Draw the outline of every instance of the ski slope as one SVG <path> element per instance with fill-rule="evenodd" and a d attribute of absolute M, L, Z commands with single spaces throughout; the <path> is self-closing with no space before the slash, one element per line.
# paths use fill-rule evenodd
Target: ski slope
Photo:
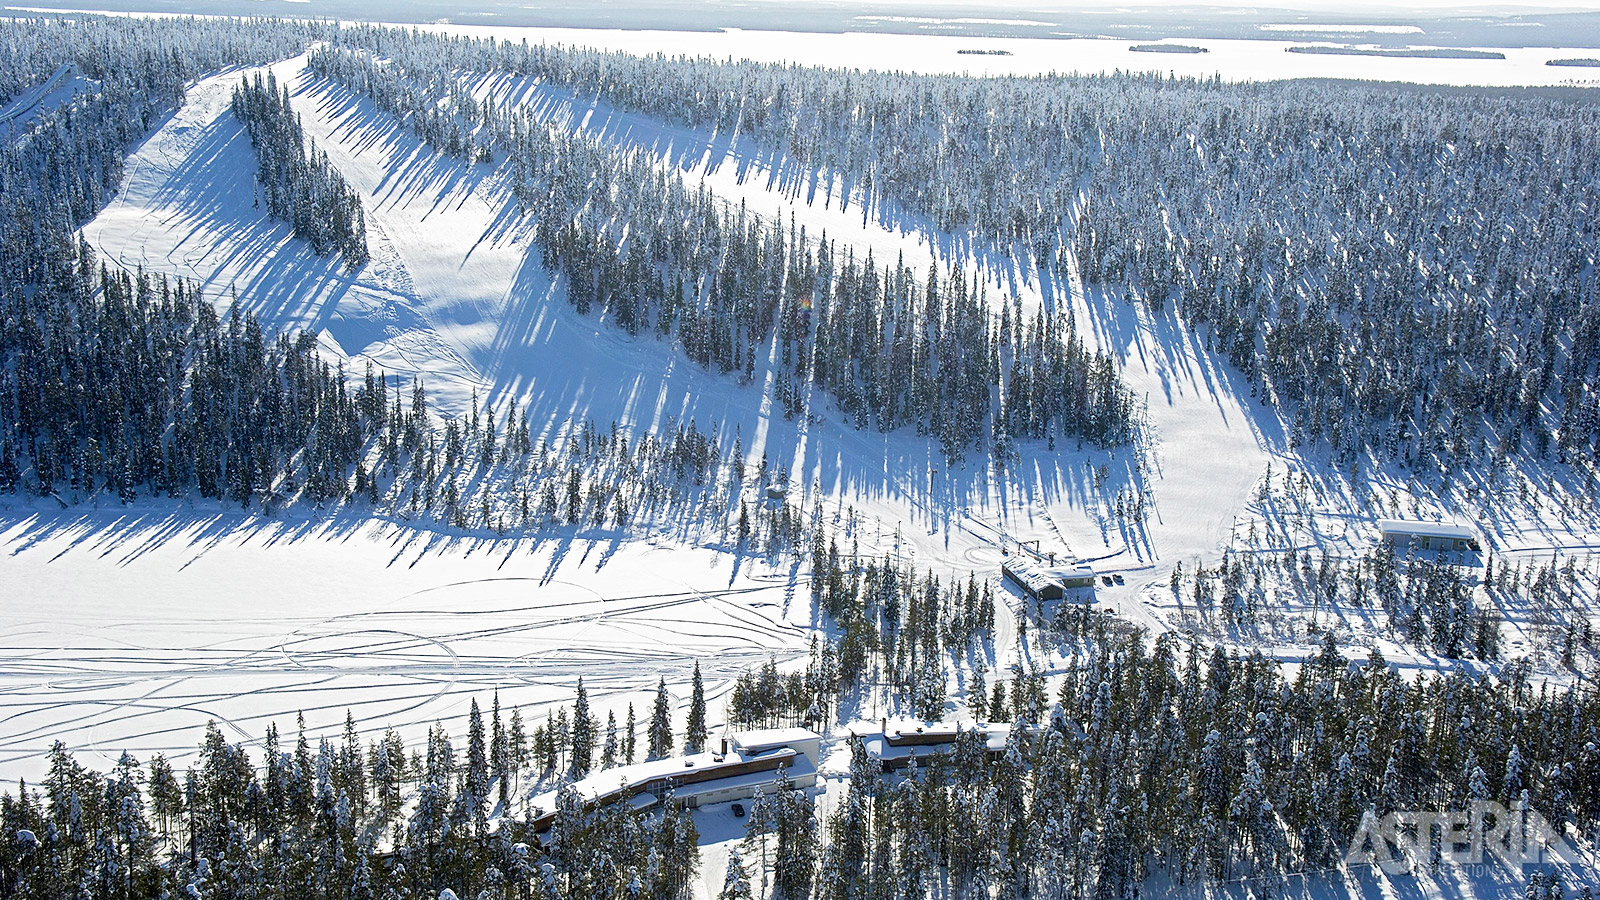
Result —
<path fill-rule="evenodd" d="M 335 257 L 319 258 L 256 205 L 253 150 L 227 105 L 244 72 L 223 73 L 192 86 L 186 103 L 133 153 L 118 197 L 83 232 L 106 263 L 195 280 L 221 305 L 236 299 L 273 327 L 316 330 L 326 351 L 358 373 L 367 359 L 392 374 L 425 378 L 435 410 L 461 414 L 472 396 L 516 398 L 552 442 L 577 419 L 647 431 L 673 418 L 719 427 L 725 448 L 738 432 L 750 458 L 788 469 L 797 497 L 864 555 L 894 558 L 946 576 L 994 572 L 1004 551 L 1027 539 L 1129 575 L 1127 586 L 1101 590 L 1102 601 L 1143 625 L 1160 626 L 1136 592 L 1179 560 L 1216 552 L 1279 435 L 1270 417 L 1180 322 L 1100 295 L 1067 290 L 915 220 L 862 214 L 842 184 L 800 191 L 786 161 L 735 140 L 667 128 L 528 85 L 479 84 L 505 102 L 530 103 L 615 145 L 660 147 L 663 163 L 757 213 L 780 213 L 886 260 L 902 253 L 913 267 L 958 254 L 988 275 L 992 300 L 1013 295 L 1025 306 L 1070 303 L 1084 336 L 1119 357 L 1129 386 L 1148 403 L 1153 443 L 1137 451 L 1023 444 L 1020 464 L 1000 472 L 981 456 L 948 468 L 937 446 L 913 433 L 856 431 L 819 401 L 810 420 L 785 421 L 767 393 L 765 364 L 748 387 L 691 364 L 672 346 L 575 315 L 530 250 L 528 230 L 490 168 L 440 157 L 363 99 L 308 77 L 301 57 L 273 66 L 311 137 L 363 198 L 373 261 L 352 273 Z M 559 587 L 484 579 L 547 577 L 549 547 L 413 531 L 402 525 L 248 523 L 223 512 L 56 512 L 29 505 L 2 517 L 6 569 L 24 566 L 42 596 L 98 598 L 55 633 L 66 655 L 18 676 L 19 711 L 0 777 L 26 768 L 55 736 L 77 745 L 182 751 L 180 730 L 219 715 L 256 740 L 270 718 L 286 728 L 296 708 L 325 725 L 350 706 L 364 728 L 418 727 L 438 716 L 461 715 L 472 691 L 484 702 L 495 684 L 532 709 L 569 699 L 577 674 L 614 673 L 596 707 L 652 687 L 659 672 L 677 684 L 693 658 L 728 652 L 718 676 L 803 646 L 806 633 L 781 627 L 737 651 L 684 639 L 665 628 L 682 610 L 630 620 L 625 629 L 600 619 L 478 635 L 542 616 L 545 606 L 579 602 Z M 644 559 L 680 559 L 670 570 L 699 569 L 698 591 L 745 585 L 757 568 L 729 556 L 676 545 L 699 531 L 658 529 L 659 549 L 642 542 L 563 557 L 559 578 L 613 600 L 669 590 Z M 1110 498 L 1135 485 L 1135 453 L 1148 454 L 1157 511 L 1141 529 L 1114 519 Z M 758 600 L 782 611 L 772 621 L 810 624 L 810 611 L 793 608 L 792 584 L 701 602 L 725 611 Z M 36 607 L 0 611 L 0 630 L 29 648 L 53 645 Z M 97 621 L 119 594 L 167 610 L 156 598 L 190 598 L 146 627 L 126 618 Z M 148 680 L 113 675 L 128 656 L 107 634 L 150 649 Z M 44 702 L 66 683 L 86 712 L 69 714 Z M 400 600 L 442 583 L 475 585 L 433 595 L 424 608 Z M 630 664 L 598 661 L 593 654 L 625 646 L 643 654 Z M 1009 632 L 995 643 L 1007 665 L 1017 651 Z M 555 688 L 519 684 L 531 670 Z M 97 579 L 68 575 L 81 566 L 105 572 Z M 131 560 L 122 548 L 149 543 Z"/>
<path fill-rule="evenodd" d="M 98 81 L 85 77 L 72 63 L 64 63 L 43 81 L 22 91 L 12 98 L 0 110 L 0 137 L 8 138 L 24 131 L 31 123 L 82 94 L 92 94 L 99 89 Z"/>
<path fill-rule="evenodd" d="M 747 387 L 694 365 L 672 346 L 575 314 L 530 249 L 529 228 L 490 167 L 439 156 L 367 101 L 307 75 L 302 56 L 273 66 L 311 137 L 364 201 L 373 260 L 355 273 L 313 253 L 256 204 L 255 157 L 227 102 L 245 72 L 222 73 L 193 85 L 185 105 L 133 152 L 118 197 L 83 232 L 106 263 L 195 280 L 223 306 L 235 298 L 273 327 L 316 331 L 325 350 L 358 372 L 367 360 L 393 374 L 425 378 L 436 411 L 464 413 L 473 394 L 526 407 L 538 438 L 559 442 L 574 421 L 640 432 L 686 419 L 790 473 L 795 500 L 836 530 L 842 548 L 955 577 L 994 573 L 1003 553 L 1028 540 L 1126 576 L 1126 585 L 1097 589 L 1100 606 L 1153 630 L 1196 628 L 1162 591 L 1175 565 L 1213 562 L 1263 508 L 1256 498 L 1264 472 L 1297 463 L 1275 414 L 1252 398 L 1249 386 L 1175 316 L 1041 275 L 1025 262 L 886 207 L 863 211 L 853 188 L 733 136 L 670 127 L 532 82 L 480 78 L 469 89 L 622 149 L 640 149 L 753 213 L 782 215 L 881 260 L 961 262 L 986 278 L 990 299 L 1070 311 L 1084 338 L 1118 358 L 1126 382 L 1148 409 L 1147 441 L 1118 451 L 1023 442 L 1018 464 L 999 470 L 981 455 L 949 468 L 937 446 L 911 432 L 856 432 L 818 396 L 812 418 L 790 422 L 775 414 L 764 361 Z M 798 662 L 814 631 L 804 572 L 692 546 L 714 542 L 722 522 L 646 524 L 639 540 L 509 539 L 295 511 L 279 522 L 218 508 L 54 509 L 20 501 L 0 508 L 0 566 L 29 599 L 0 609 L 0 645 L 22 663 L 0 677 L 0 778 L 36 773 L 52 739 L 104 754 L 190 753 L 197 725 L 214 718 L 237 740 L 259 740 L 269 720 L 287 730 L 300 709 L 313 729 L 332 731 L 350 708 L 368 735 L 392 725 L 417 738 L 432 720 L 457 718 L 496 688 L 531 719 L 570 699 L 581 674 L 600 715 L 642 703 L 662 675 L 679 698 L 697 658 L 714 693 L 766 657 Z M 1344 516 L 1343 547 L 1362 547 L 1372 534 L 1333 473 L 1317 522 Z M 1205 636 L 1252 643 L 1293 661 L 1312 643 L 1305 632 L 1209 633 Z M 1501 546 L 1540 545 L 1540 518 L 1533 511 L 1506 520 L 1492 538 Z M 1148 488 L 1150 519 L 1128 524 L 1111 513 L 1115 495 Z M 1001 615 L 998 666 L 1023 658 L 1012 616 Z M 1423 666 L 1437 662 L 1387 645 L 1384 653 Z M 1351 635 L 1382 642 L 1381 622 Z"/>
<path fill-rule="evenodd" d="M 1131 453 L 1026 446 L 1024 470 L 1000 474 L 979 458 L 947 471 L 935 447 L 912 434 L 858 432 L 832 418 L 791 423 L 770 412 L 760 372 L 748 388 L 696 368 L 665 343 L 628 336 L 571 312 L 529 250 L 527 228 L 488 168 L 439 157 L 363 100 L 303 76 L 299 58 L 276 66 L 277 78 L 291 85 L 306 129 L 367 203 L 374 262 L 352 276 L 334 258 L 318 259 L 254 205 L 249 142 L 225 108 L 239 72 L 196 84 L 185 107 L 137 150 L 119 199 L 84 230 L 90 242 L 110 261 L 196 279 L 223 302 L 234 294 L 273 326 L 320 330 L 329 349 L 354 361 L 369 358 L 389 372 L 422 375 L 445 410 L 462 411 L 471 392 L 515 397 L 557 438 L 560 425 L 583 417 L 645 429 L 676 417 L 721 425 L 728 445 L 737 427 L 753 460 L 763 454 L 795 475 L 793 481 L 888 524 L 905 520 L 910 547 L 937 564 L 970 566 L 969 552 L 996 544 L 996 528 L 1024 538 L 1051 536 L 1086 558 L 1122 553 L 1133 566 L 1214 549 L 1232 521 L 1230 501 L 1259 476 L 1276 427 L 1180 323 L 1092 293 L 1049 299 L 1072 304 L 1085 336 L 1122 359 L 1128 384 L 1149 401 L 1161 512 L 1135 540 L 1107 524 L 1103 500 L 1131 481 Z M 619 147 L 654 146 L 694 184 L 700 179 L 734 203 L 783 215 L 887 260 L 903 253 L 911 265 L 958 256 L 991 275 L 991 297 L 1017 296 L 1026 309 L 1047 301 L 1036 273 L 997 263 L 1000 253 L 979 257 L 966 235 L 939 234 L 908 218 L 892 229 L 848 204 L 837 191 L 796 189 L 787 162 L 735 140 L 671 129 L 535 88 L 487 84 L 479 88 L 507 102 L 540 104 L 554 120 L 573 122 Z M 970 518 L 990 526 L 981 536 L 957 525 Z M 1091 484 L 1096 466 L 1108 469 L 1099 489 Z"/>

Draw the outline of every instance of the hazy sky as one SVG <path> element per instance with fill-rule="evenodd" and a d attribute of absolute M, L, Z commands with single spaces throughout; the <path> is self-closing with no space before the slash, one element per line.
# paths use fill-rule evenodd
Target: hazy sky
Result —
<path fill-rule="evenodd" d="M 1274 9 L 1292 9 L 1335 14 L 1368 13 L 1386 18 L 1404 18 L 1410 13 L 1470 15 L 1487 12 L 1526 11 L 1600 11 L 1600 0 L 1532 0 L 1528 2 L 1488 3 L 1462 3 L 1457 0 L 1415 0 L 1401 5 L 1377 0 L 1268 0 L 1258 3 L 1238 3 L 1222 2 L 1196 3 L 1177 0 L 1037 0 L 1019 3 L 1012 0 L 870 0 L 875 4 L 928 8 L 947 7 L 989 7 L 1012 18 L 1024 18 L 1027 11 L 1134 9 L 1156 7 L 1178 7 L 1196 10 L 1205 8 L 1259 11 Z"/>

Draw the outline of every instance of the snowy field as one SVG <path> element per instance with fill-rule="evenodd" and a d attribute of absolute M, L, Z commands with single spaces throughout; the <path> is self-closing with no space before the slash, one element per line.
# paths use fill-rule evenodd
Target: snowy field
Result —
<path fill-rule="evenodd" d="M 38 777 L 51 741 L 64 739 L 86 765 L 108 770 L 124 749 L 144 760 L 157 751 L 183 761 L 190 758 L 209 719 L 232 741 L 258 747 L 270 722 L 290 734 L 301 711 L 312 734 L 337 732 L 349 710 L 370 740 L 391 726 L 416 743 L 436 721 L 461 734 L 473 698 L 486 710 L 497 688 L 503 707 L 520 707 L 530 730 L 553 705 L 570 704 L 580 676 L 598 710 L 616 710 L 620 722 L 630 701 L 647 717 L 657 677 L 666 677 L 675 699 L 686 701 L 692 666 L 699 660 L 710 697 L 720 697 L 739 673 L 772 657 L 783 663 L 807 653 L 810 620 L 807 587 L 793 575 L 763 571 L 725 555 L 647 543 L 521 542 L 446 537 L 367 522 L 270 520 L 233 511 L 136 509 L 35 512 L 0 506 L 0 550 L 7 593 L 0 628 L 0 781 Z"/>
<path fill-rule="evenodd" d="M 1167 583 L 1147 585 L 1141 592 L 1142 605 L 1164 628 L 1240 645 L 1268 648 L 1290 663 L 1314 655 L 1326 633 L 1333 633 L 1345 647 L 1380 649 L 1388 662 L 1411 674 L 1462 665 L 1477 671 L 1492 670 L 1495 663 L 1456 660 L 1429 647 L 1400 640 L 1388 615 L 1374 598 L 1359 603 L 1346 592 L 1322 599 L 1304 562 L 1320 567 L 1324 558 L 1339 566 L 1352 566 L 1376 549 L 1374 515 L 1467 522 L 1485 541 L 1485 552 L 1462 555 L 1419 553 L 1417 561 L 1461 561 L 1473 603 L 1499 620 L 1501 658 L 1527 660 L 1536 679 L 1558 685 L 1573 684 L 1600 661 L 1578 645 L 1573 663 L 1562 659 L 1568 630 L 1598 627 L 1596 596 L 1600 596 L 1600 544 L 1592 510 L 1586 510 L 1581 486 L 1546 483 L 1523 492 L 1524 478 L 1531 486 L 1539 473 L 1515 474 L 1492 483 L 1474 474 L 1461 477 L 1478 489 L 1478 498 L 1453 509 L 1439 503 L 1435 487 L 1382 471 L 1359 484 L 1330 469 L 1285 469 L 1283 460 L 1274 460 L 1275 471 L 1252 487 L 1227 540 L 1229 550 L 1251 561 L 1278 560 L 1295 553 L 1298 572 L 1271 571 L 1255 592 L 1262 610 L 1250 623 L 1230 623 L 1196 609 L 1188 579 L 1177 593 Z M 1513 571 L 1534 582 L 1548 569 L 1548 592 L 1489 590 L 1484 573 Z M 1377 496 L 1377 506 L 1362 507 L 1353 497 Z M 1185 565 L 1215 566 L 1216 560 L 1197 557 Z"/>

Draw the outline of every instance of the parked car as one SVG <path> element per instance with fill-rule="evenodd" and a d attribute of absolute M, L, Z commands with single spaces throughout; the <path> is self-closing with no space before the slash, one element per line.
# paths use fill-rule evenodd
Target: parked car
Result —
<path fill-rule="evenodd" d="M 1114 580 L 1117 585 L 1121 585 L 1125 584 L 1125 580 L 1123 575 L 1119 573 L 1113 575 Z"/>
<path fill-rule="evenodd" d="M 732 811 L 735 816 L 742 818 L 747 814 L 744 805 L 739 802 L 734 802 L 731 806 Z"/>
<path fill-rule="evenodd" d="M 1102 578 L 1103 584 L 1106 586 L 1110 586 L 1114 584 L 1113 579 L 1111 575 L 1103 575 Z"/>

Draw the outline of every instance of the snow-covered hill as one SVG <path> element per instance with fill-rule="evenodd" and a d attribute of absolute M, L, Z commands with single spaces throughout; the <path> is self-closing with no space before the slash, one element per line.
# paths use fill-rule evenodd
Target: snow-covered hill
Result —
<path fill-rule="evenodd" d="M 392 375 L 425 379 L 437 410 L 461 415 L 476 395 L 525 407 L 540 439 L 558 443 L 583 419 L 637 433 L 690 419 L 788 474 L 796 498 L 864 556 L 896 558 L 943 575 L 994 574 L 1003 552 L 1031 540 L 1126 579 L 1098 589 L 1101 606 L 1151 630 L 1196 628 L 1166 588 L 1174 566 L 1211 565 L 1262 512 L 1260 484 L 1268 468 L 1310 470 L 1333 499 L 1302 516 L 1307 527 L 1343 516 L 1336 553 L 1368 546 L 1376 529 L 1349 506 L 1344 478 L 1292 453 L 1275 414 L 1252 398 L 1249 384 L 1174 315 L 1039 275 L 1028 262 L 886 208 L 861 212 L 859 190 L 734 136 L 671 127 L 535 83 L 485 80 L 469 88 L 492 103 L 521 105 L 618 150 L 641 150 L 752 213 L 779 215 L 882 259 L 959 261 L 988 280 L 991 301 L 1070 310 L 1083 337 L 1120 360 L 1125 381 L 1147 406 L 1146 441 L 1118 451 L 1027 443 L 1004 471 L 980 457 L 950 468 L 934 442 L 910 432 L 855 431 L 818 397 L 811 417 L 786 421 L 770 393 L 772 360 L 761 360 L 749 386 L 697 367 L 675 347 L 574 313 L 531 246 L 531 230 L 492 166 L 443 157 L 365 99 L 309 76 L 302 56 L 273 65 L 309 135 L 363 199 L 373 260 L 352 274 L 334 257 L 317 257 L 259 204 L 249 137 L 227 108 L 242 70 L 193 84 L 185 104 L 132 154 L 119 197 L 83 231 L 106 263 L 194 279 L 222 306 L 235 297 L 272 327 L 316 331 L 325 350 L 356 371 L 368 360 Z M 6 644 L 38 658 L 14 701 L 15 737 L 0 753 L 0 776 L 34 770 L 49 736 L 80 745 L 189 751 L 194 723 L 210 716 L 235 723 L 241 740 L 303 708 L 311 726 L 333 728 L 349 705 L 369 730 L 395 724 L 417 737 L 431 720 L 464 716 L 468 696 L 498 687 L 534 714 L 566 699 L 581 673 L 604 707 L 642 696 L 664 672 L 680 697 L 691 659 L 722 659 L 710 674 L 721 691 L 746 663 L 801 654 L 811 619 L 799 571 L 687 545 L 725 542 L 725 521 L 648 523 L 642 539 L 515 541 L 340 519 L 276 523 L 155 503 L 139 511 L 47 511 L 36 505 L 0 507 L 8 565 L 38 589 L 39 603 L 0 612 Z M 1263 645 L 1293 660 L 1317 644 L 1314 635 L 1292 629 L 1214 635 Z M 148 675 L 109 677 L 123 644 L 151 648 Z M 1494 539 L 1513 544 L 1540 524 L 1533 508 L 1502 523 Z M 1431 510 L 1426 488 L 1380 472 L 1371 481 L 1404 489 L 1420 513 Z M 1115 514 L 1115 503 L 1144 489 L 1150 515 L 1141 523 Z M 995 640 L 1002 666 L 1019 656 L 1009 620 Z M 152 623 L 119 613 L 124 598 L 164 610 Z M 596 660 L 624 647 L 629 663 Z M 62 689 L 85 703 L 55 704 Z M 105 590 L 88 592 L 80 569 Z M 582 612 L 547 616 L 569 602 Z M 78 597 L 117 597 L 110 607 Z"/>
<path fill-rule="evenodd" d="M 228 72 L 192 85 L 185 104 L 131 155 L 122 190 L 83 233 L 106 263 L 194 279 L 224 306 L 234 297 L 273 327 L 317 331 L 325 349 L 357 370 L 368 359 L 391 374 L 424 378 L 437 409 L 462 414 L 473 396 L 519 399 L 543 437 L 555 442 L 579 419 L 643 432 L 674 419 L 718 427 L 725 447 L 739 434 L 752 464 L 763 455 L 865 555 L 905 558 L 939 573 L 993 572 L 1003 549 L 1033 539 L 1133 576 L 1126 587 L 1104 589 L 1104 599 L 1137 620 L 1157 624 L 1134 599 L 1136 586 L 1178 560 L 1214 553 L 1266 461 L 1275 426 L 1182 326 L 1095 295 L 1070 298 L 1085 334 L 1124 361 L 1128 383 L 1149 401 L 1156 512 L 1141 531 L 1111 515 L 1111 499 L 1134 484 L 1134 452 L 1026 446 L 1022 465 L 1000 473 L 981 457 L 948 469 L 936 444 L 912 433 L 859 432 L 826 413 L 785 421 L 765 388 L 765 364 L 749 387 L 692 364 L 674 347 L 574 313 L 530 250 L 529 229 L 489 167 L 441 157 L 364 100 L 308 78 L 299 57 L 274 66 L 313 140 L 363 198 L 373 261 L 350 274 L 336 257 L 318 257 L 258 205 L 249 138 L 227 106 L 245 71 Z M 306 709 L 309 724 L 331 726 L 396 677 L 421 685 L 358 715 L 366 727 L 409 726 L 465 714 L 465 694 L 501 683 L 532 710 L 565 699 L 576 676 L 589 671 L 591 641 L 614 647 L 626 639 L 603 625 L 574 625 L 590 637 L 539 650 L 462 634 L 452 620 L 514 605 L 482 592 L 439 588 L 500 578 L 556 577 L 613 598 L 642 593 L 620 586 L 630 578 L 660 585 L 658 570 L 705 572 L 683 582 L 699 590 L 744 586 L 764 567 L 723 554 L 625 544 L 575 553 L 482 537 L 445 538 L 394 526 L 249 524 L 230 513 L 159 510 L 137 514 L 14 508 L 6 513 L 9 562 L 38 587 L 41 606 L 8 609 L 4 625 L 17 646 L 41 647 L 40 629 L 83 651 L 55 655 L 28 678 L 77 669 L 68 686 L 102 713 L 66 712 L 41 695 L 22 701 L 8 762 L 28 772 L 51 736 L 96 745 L 120 739 L 181 754 L 193 745 L 185 727 L 212 715 L 240 723 L 236 737 L 260 738 L 264 719 Z M 929 234 L 915 222 L 891 233 L 826 189 L 795 191 L 780 176 L 788 164 L 745 145 L 590 109 L 534 87 L 515 97 L 576 121 L 619 147 L 651 146 L 732 201 L 788 216 L 885 258 L 961 247 L 961 236 Z M 667 644 L 647 665 L 619 666 L 605 689 L 620 698 L 723 648 L 672 639 L 635 624 L 638 647 Z M 83 635 L 132 629 L 138 646 L 161 648 L 147 678 L 104 680 L 105 660 L 117 644 Z M 716 602 L 716 615 L 767 616 L 745 604 L 754 598 L 805 624 L 786 566 L 782 585 Z M 439 604 L 439 618 L 352 624 L 337 615 L 373 616 L 417 590 Z M 765 625 L 752 656 L 734 655 L 713 674 L 724 677 L 770 650 L 782 658 L 804 644 L 786 625 Z M 1026 306 L 1044 302 L 1037 279 L 1000 263 L 986 258 L 995 298 L 1015 292 Z M 74 606 L 71 596 L 89 596 L 78 570 L 101 571 L 116 607 Z M 546 688 L 510 690 L 528 652 L 550 655 L 538 672 Z M 111 615 L 126 597 L 167 611 L 142 626 Z M 267 658 L 266 687 L 223 684 Z M 337 650 L 333 635 L 372 631 L 373 640 Z M 303 678 L 297 646 L 315 650 L 317 674 Z M 379 674 L 394 653 L 404 657 L 401 675 Z M 213 684 L 199 693 L 175 687 L 203 676 Z M 678 527 L 659 531 L 670 542 L 694 535 Z M 528 606 L 540 606 L 551 587 L 529 591 Z M 361 662 L 370 643 L 385 665 Z M 261 579 L 223 577 L 228 571 L 261 572 Z M 109 705 L 131 702 L 137 713 L 111 713 Z M 44 612 L 58 604 L 70 613 L 53 621 Z M 52 693 L 69 682 L 45 678 Z"/>
<path fill-rule="evenodd" d="M 1046 535 L 1088 558 L 1126 552 L 1132 565 L 1208 552 L 1224 539 L 1240 498 L 1262 470 L 1278 431 L 1270 414 L 1175 319 L 1157 317 L 1097 294 L 1070 297 L 1081 332 L 1124 362 L 1127 383 L 1150 404 L 1160 512 L 1134 550 L 1107 521 L 1103 500 L 1129 481 L 1130 455 L 1026 448 L 1027 467 L 1002 477 L 979 459 L 947 472 L 933 446 L 915 435 L 862 433 L 830 419 L 790 424 L 774 412 L 760 389 L 762 371 L 748 388 L 693 366 L 668 345 L 626 335 L 569 310 L 529 249 L 529 229 L 488 168 L 439 157 L 363 100 L 301 76 L 298 58 L 275 67 L 279 80 L 292 85 L 306 129 L 367 202 L 374 262 L 351 277 L 337 271 L 337 260 L 317 258 L 252 203 L 249 144 L 225 107 L 239 72 L 197 84 L 184 108 L 135 153 L 124 192 L 84 233 L 108 260 L 197 279 L 223 301 L 234 293 L 271 326 L 320 330 L 331 349 L 350 359 L 368 358 L 392 373 L 419 374 L 449 411 L 464 411 L 470 392 L 516 397 L 555 439 L 564 424 L 582 418 L 646 429 L 673 417 L 721 424 L 725 442 L 739 429 L 752 460 L 765 453 L 803 488 L 819 482 L 824 493 L 886 522 L 912 521 L 929 535 L 909 537 L 942 564 L 957 564 L 969 548 L 951 527 L 965 515 L 1025 539 Z M 971 236 L 934 233 L 910 216 L 896 232 L 860 215 L 835 185 L 814 189 L 790 177 L 797 167 L 744 142 L 659 125 L 534 86 L 480 85 L 485 96 L 545 107 L 553 121 L 576 124 L 621 149 L 651 148 L 734 203 L 789 218 L 883 258 L 960 259 L 989 273 L 993 297 L 1016 296 L 1026 310 L 1045 301 L 1036 273 L 971 249 Z M 1012 509 L 1018 495 L 1038 499 L 1038 509 Z M 1108 469 L 1097 489 L 1091 486 L 1098 465 Z"/>

